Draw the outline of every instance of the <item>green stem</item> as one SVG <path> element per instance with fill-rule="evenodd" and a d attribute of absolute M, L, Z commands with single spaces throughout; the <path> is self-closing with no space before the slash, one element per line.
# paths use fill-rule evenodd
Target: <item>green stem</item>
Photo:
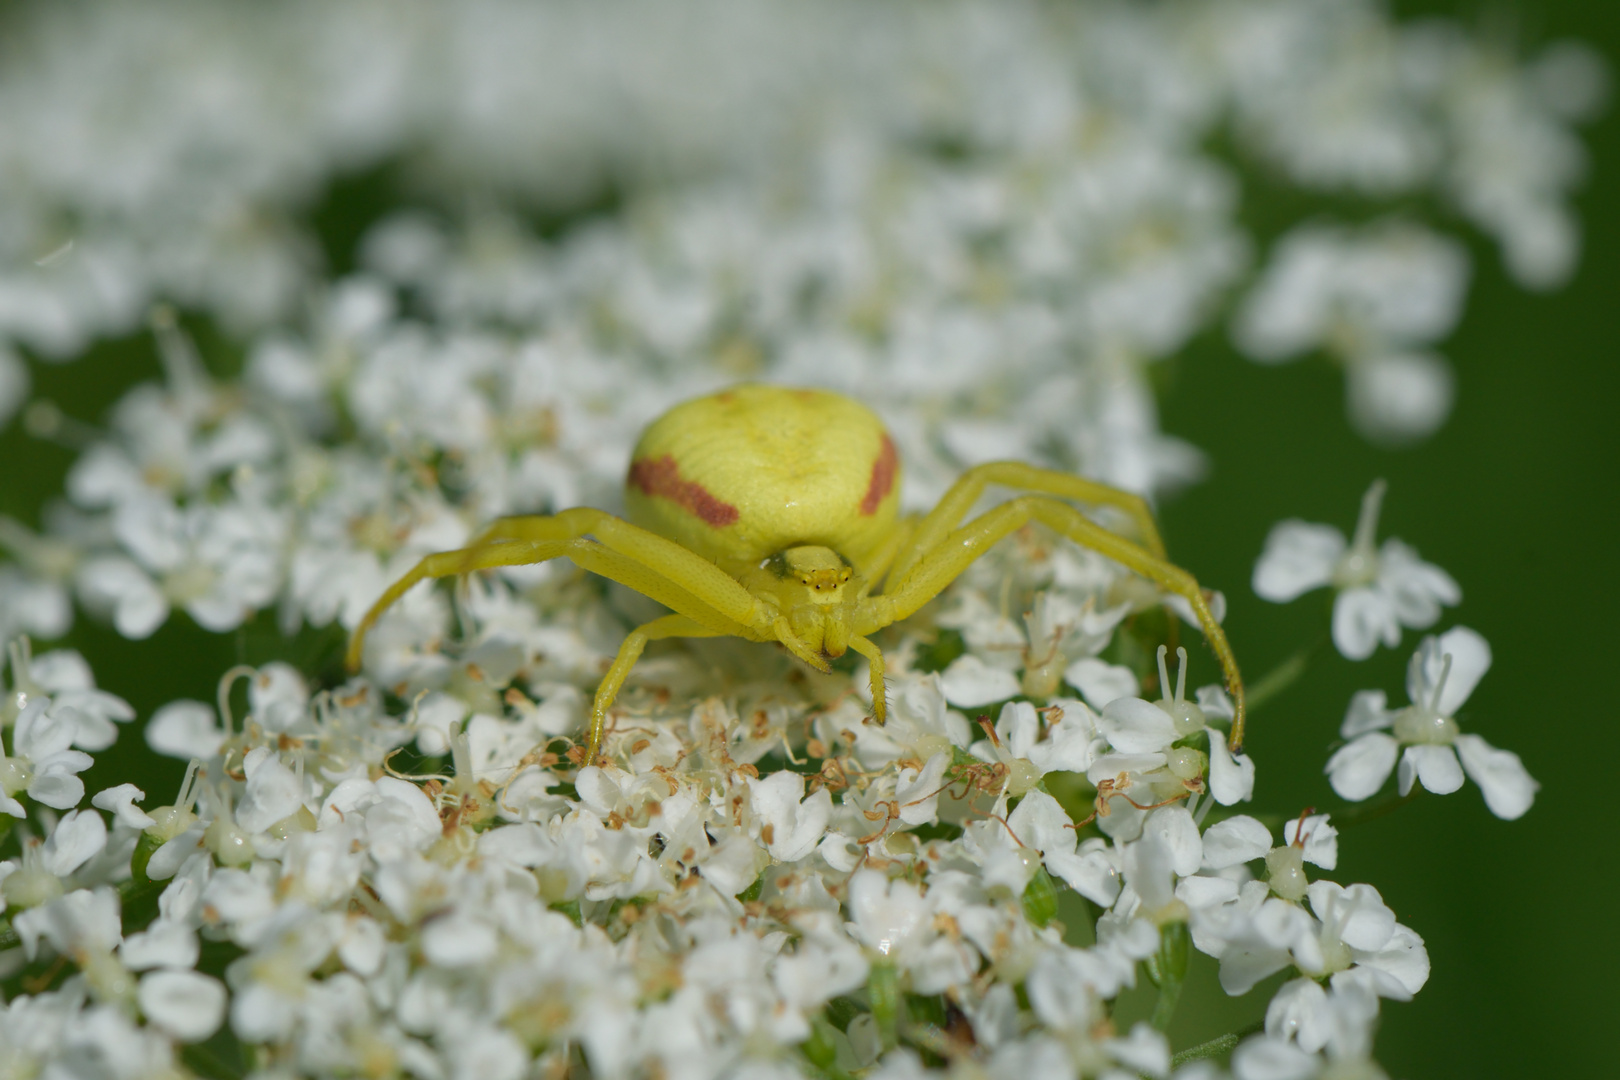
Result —
<path fill-rule="evenodd" d="M 1288 688 L 1306 672 L 1310 664 L 1331 638 L 1323 635 L 1310 645 L 1296 652 L 1248 687 L 1247 692 L 1247 709 L 1251 713 L 1270 699 Z"/>
<path fill-rule="evenodd" d="M 1161 927 L 1160 949 L 1148 962 L 1148 974 L 1160 991 L 1150 1021 L 1152 1026 L 1161 1032 L 1167 1030 L 1179 1001 L 1184 984 L 1190 955 L 1190 935 L 1185 922 L 1172 922 Z"/>
<path fill-rule="evenodd" d="M 1172 1067 L 1177 1068 L 1192 1062 L 1223 1056 L 1232 1050 L 1243 1038 L 1263 1030 L 1263 1022 L 1258 1022 L 1236 1032 L 1225 1034 L 1177 1053 L 1173 1056 Z"/>
<path fill-rule="evenodd" d="M 898 970 L 889 961 L 878 961 L 871 965 L 867 985 L 870 1009 L 879 1033 L 883 1050 L 887 1052 L 897 1046 L 901 1004 Z"/>
<path fill-rule="evenodd" d="M 1178 1068 L 1188 1063 L 1222 1056 L 1235 1048 L 1239 1041 L 1239 1036 L 1234 1033 L 1227 1033 L 1206 1042 L 1177 1053 L 1173 1056 L 1172 1063 L 1173 1068 Z"/>
<path fill-rule="evenodd" d="M 1183 982 L 1179 980 L 1171 980 L 1161 986 L 1150 1021 L 1152 1027 L 1161 1032 L 1166 1031 L 1173 1016 L 1183 989 Z"/>
<path fill-rule="evenodd" d="M 1371 805 L 1363 805 L 1347 811 L 1332 812 L 1331 821 L 1335 828 L 1341 831 L 1347 828 L 1379 819 L 1412 802 L 1424 790 L 1420 784 L 1415 784 L 1406 795 L 1393 798 Z"/>

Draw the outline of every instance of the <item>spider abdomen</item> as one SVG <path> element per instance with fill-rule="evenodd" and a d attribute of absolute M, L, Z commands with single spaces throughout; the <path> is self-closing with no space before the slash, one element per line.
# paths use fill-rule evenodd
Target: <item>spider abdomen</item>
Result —
<path fill-rule="evenodd" d="M 753 564 L 797 545 L 825 545 L 859 565 L 891 529 L 897 516 L 900 468 L 894 445 L 878 417 L 863 405 L 834 392 L 745 384 L 678 405 L 647 427 L 635 449 L 627 478 L 626 501 L 631 521 L 720 563 Z"/>

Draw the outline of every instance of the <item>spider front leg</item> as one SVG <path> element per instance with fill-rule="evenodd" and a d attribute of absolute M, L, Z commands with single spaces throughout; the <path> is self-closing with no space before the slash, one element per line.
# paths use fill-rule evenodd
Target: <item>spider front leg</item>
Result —
<path fill-rule="evenodd" d="M 551 516 L 518 517 L 499 520 L 465 548 L 427 556 L 382 594 L 358 624 L 350 641 L 346 659 L 351 672 L 360 669 L 366 635 L 385 610 L 419 582 L 505 566 L 531 565 L 564 556 L 582 568 L 634 589 L 678 613 L 652 622 L 631 633 L 598 690 L 593 706 L 587 761 L 591 761 L 600 746 L 607 708 L 647 641 L 670 636 L 736 636 L 755 641 L 779 640 L 802 659 L 826 672 L 829 666 L 794 634 L 785 616 L 759 600 L 710 562 L 676 544 L 604 512 L 586 508 Z"/>
<path fill-rule="evenodd" d="M 639 626 L 625 638 L 614 661 L 598 687 L 593 700 L 586 750 L 580 765 L 594 765 L 605 736 L 607 713 L 632 668 L 649 642 L 674 637 L 705 637 L 726 636 L 726 632 L 704 626 L 679 613 L 661 617 Z"/>
<path fill-rule="evenodd" d="M 575 508 L 551 517 L 523 516 L 499 519 L 474 541 L 474 546 L 506 540 L 542 541 L 561 536 L 579 536 L 589 532 L 602 546 L 637 564 L 616 573 L 585 567 L 625 584 L 704 625 L 753 641 L 780 641 L 792 654 L 824 673 L 830 670 L 828 663 L 805 645 L 782 612 L 764 603 L 710 561 L 672 541 L 608 513 L 591 508 Z M 692 603 L 673 602 L 660 593 L 673 588 Z"/>
<path fill-rule="evenodd" d="M 866 599 L 858 609 L 854 631 L 866 635 L 912 614 L 937 595 L 1001 539 L 1034 520 L 1158 583 L 1188 601 L 1222 666 L 1235 708 L 1230 744 L 1234 753 L 1242 748 L 1246 701 L 1237 661 L 1194 576 L 1087 518 L 1075 508 L 1047 496 L 1033 495 L 1010 500 L 942 537 L 933 547 L 914 560 L 912 569 L 883 595 Z"/>
<path fill-rule="evenodd" d="M 589 539 L 578 537 L 566 539 L 482 539 L 467 548 L 425 556 L 412 570 L 391 585 L 370 608 L 353 631 L 345 658 L 349 671 L 359 671 L 367 634 L 384 612 L 419 582 L 508 566 L 531 565 L 564 556 L 585 569 L 628 586 L 718 632 L 750 637 L 748 628 L 724 616 L 680 584 L 634 560 L 614 552 Z M 741 592 L 741 587 L 726 579 Z"/>
<path fill-rule="evenodd" d="M 987 486 L 995 484 L 1092 504 L 1113 506 L 1131 517 L 1148 553 L 1162 561 L 1167 556 L 1149 505 L 1140 496 L 1072 474 L 1011 461 L 985 463 L 970 468 L 957 480 L 929 514 L 925 516 L 897 555 L 891 572 L 893 581 L 903 581 L 926 555 L 933 551 L 950 530 L 958 526 L 982 495 Z"/>

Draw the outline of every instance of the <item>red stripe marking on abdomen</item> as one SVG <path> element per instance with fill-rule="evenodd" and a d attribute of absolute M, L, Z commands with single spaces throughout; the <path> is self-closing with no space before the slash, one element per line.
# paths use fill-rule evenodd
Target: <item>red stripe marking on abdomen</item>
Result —
<path fill-rule="evenodd" d="M 864 517 L 874 513 L 893 487 L 898 464 L 897 452 L 889 436 L 884 432 L 878 456 L 873 464 L 868 488 L 859 507 L 859 511 Z"/>
<path fill-rule="evenodd" d="M 648 496 L 667 498 L 713 527 L 723 527 L 735 523 L 739 516 L 738 508 L 715 497 L 700 484 L 680 478 L 678 466 L 672 455 L 667 454 L 657 459 L 643 459 L 632 462 L 627 481 Z"/>

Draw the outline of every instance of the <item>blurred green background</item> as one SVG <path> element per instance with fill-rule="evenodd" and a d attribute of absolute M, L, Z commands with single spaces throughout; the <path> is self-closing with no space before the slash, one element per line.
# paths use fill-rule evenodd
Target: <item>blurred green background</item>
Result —
<path fill-rule="evenodd" d="M 1612 980 L 1620 965 L 1620 844 L 1607 832 L 1608 746 L 1619 694 L 1606 681 L 1620 654 L 1620 584 L 1613 562 L 1620 474 L 1620 377 L 1609 353 L 1609 324 L 1620 277 L 1620 211 L 1613 198 L 1620 161 L 1620 109 L 1587 130 L 1593 172 L 1578 201 L 1587 249 L 1573 285 L 1548 295 L 1528 295 L 1506 280 L 1494 249 L 1474 241 L 1475 278 L 1462 327 L 1444 349 L 1458 369 L 1458 408 L 1437 437 L 1409 451 L 1376 450 L 1354 435 L 1343 418 L 1343 374 L 1321 359 L 1271 369 L 1246 363 L 1214 332 L 1166 368 L 1163 426 L 1209 452 L 1211 476 L 1162 508 L 1170 550 L 1230 600 L 1229 631 L 1251 681 L 1321 633 L 1325 608 L 1320 594 L 1281 608 L 1257 600 L 1247 582 L 1270 524 L 1291 515 L 1351 529 L 1363 490 L 1377 476 L 1390 481 L 1381 534 L 1401 536 L 1460 580 L 1465 600 L 1440 626 L 1466 622 L 1491 640 L 1497 660 L 1463 714 L 1464 727 L 1519 753 L 1543 787 L 1533 811 L 1515 823 L 1494 820 L 1472 784 L 1452 797 L 1428 797 L 1344 834 L 1337 880 L 1374 882 L 1399 917 L 1426 938 L 1435 973 L 1414 1004 L 1387 1006 L 1377 1052 L 1393 1077 L 1620 1075 L 1605 1022 L 1620 1002 Z M 1354 666 L 1329 652 L 1303 680 L 1256 712 L 1249 745 L 1260 766 L 1257 800 L 1269 809 L 1339 807 L 1321 772 L 1351 692 L 1379 686 L 1403 702 L 1403 665 L 1419 637 L 1409 633 L 1399 649 Z M 234 635 L 207 635 L 178 615 L 147 642 L 130 642 L 82 617 L 67 642 L 90 657 L 102 685 L 130 700 L 143 716 L 177 696 L 213 700 L 217 675 L 234 662 L 330 657 L 330 634 L 284 643 L 265 617 Z M 1612 0 L 1526 0 L 1510 4 L 1398 2 L 1402 17 L 1441 13 L 1529 45 L 1574 35 L 1596 45 L 1613 64 L 1620 56 L 1620 4 Z M 34 368 L 37 395 L 94 424 L 127 387 L 159 373 L 149 336 L 105 343 L 74 365 Z M 36 525 L 44 500 L 59 492 L 73 452 L 28 438 L 16 422 L 0 435 L 0 511 Z M 333 266 L 346 266 L 352 243 L 389 194 L 386 176 L 340 182 L 318 213 Z M 137 776 L 159 802 L 170 797 L 182 767 L 151 756 L 133 730 L 86 777 L 90 791 Z M 1180 1048 L 1259 1018 L 1263 996 L 1228 1002 L 1190 991 L 1171 1034 Z M 1322 208 L 1366 216 L 1369 207 L 1327 206 L 1250 175 L 1245 216 L 1262 239 Z M 226 374 L 240 363 L 232 345 L 194 326 L 211 367 Z"/>

